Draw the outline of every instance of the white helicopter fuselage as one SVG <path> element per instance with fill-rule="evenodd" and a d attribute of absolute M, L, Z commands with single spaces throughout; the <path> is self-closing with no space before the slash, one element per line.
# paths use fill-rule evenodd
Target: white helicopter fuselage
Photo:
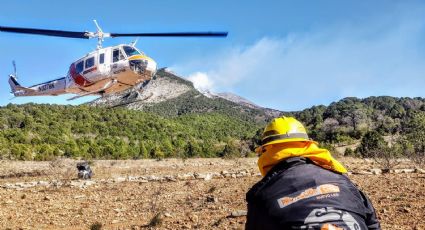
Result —
<path fill-rule="evenodd" d="M 156 62 L 151 58 L 139 51 L 135 47 L 128 45 L 119 45 L 117 46 L 109 47 L 97 49 L 74 62 L 70 65 L 68 73 L 65 77 L 46 82 L 29 87 L 23 87 L 19 85 L 14 75 L 10 75 L 9 83 L 15 96 L 59 95 L 69 93 L 78 95 L 68 100 L 88 95 L 105 95 L 123 91 L 140 83 L 151 79 L 156 72 L 157 68 Z"/>

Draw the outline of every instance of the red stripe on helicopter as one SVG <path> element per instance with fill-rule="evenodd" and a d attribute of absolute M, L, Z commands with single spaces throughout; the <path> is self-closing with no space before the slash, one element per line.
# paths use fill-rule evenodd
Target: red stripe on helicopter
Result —
<path fill-rule="evenodd" d="M 90 86 L 88 85 L 93 84 L 85 78 L 79 73 L 76 70 L 75 64 L 72 64 L 70 67 L 70 74 L 73 79 L 75 83 L 83 87 Z"/>

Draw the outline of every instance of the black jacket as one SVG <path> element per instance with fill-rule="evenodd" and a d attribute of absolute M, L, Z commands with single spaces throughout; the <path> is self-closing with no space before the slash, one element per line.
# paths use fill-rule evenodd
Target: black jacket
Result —
<path fill-rule="evenodd" d="M 272 168 L 262 180 L 253 186 L 247 194 L 248 209 L 246 229 L 334 229 L 338 230 L 345 229 L 355 230 L 374 229 L 380 229 L 380 225 L 378 221 L 373 207 L 369 199 L 344 175 L 333 172 L 316 165 L 308 159 L 295 157 L 281 162 Z"/>

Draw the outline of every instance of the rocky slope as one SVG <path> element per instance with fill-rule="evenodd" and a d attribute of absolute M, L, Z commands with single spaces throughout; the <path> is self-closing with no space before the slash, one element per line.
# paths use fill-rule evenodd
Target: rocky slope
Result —
<path fill-rule="evenodd" d="M 193 89 L 193 84 L 190 82 L 176 76 L 161 69 L 155 77 L 150 81 L 146 82 L 124 92 L 100 98 L 89 103 L 90 105 L 99 106 L 109 106 L 113 107 L 120 106 L 125 106 L 132 109 L 141 109 L 146 105 L 159 103 L 165 101 L 175 98 Z"/>
<path fill-rule="evenodd" d="M 124 107 L 135 110 L 140 110 L 152 112 L 166 116 L 176 116 L 189 113 L 198 113 L 215 112 L 223 114 L 241 116 L 247 120 L 253 120 L 262 123 L 273 117 L 281 115 L 281 111 L 261 107 L 239 96 L 229 93 L 221 93 L 201 92 L 194 88 L 192 82 L 184 79 L 165 69 L 160 69 L 154 78 L 150 81 L 118 94 L 115 94 L 98 99 L 89 103 L 93 106 L 120 107 Z"/>

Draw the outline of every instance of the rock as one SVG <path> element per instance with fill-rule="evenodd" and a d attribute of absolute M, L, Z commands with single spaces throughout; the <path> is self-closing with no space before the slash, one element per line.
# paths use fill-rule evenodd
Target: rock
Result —
<path fill-rule="evenodd" d="M 217 198 L 213 196 L 207 196 L 206 201 L 209 202 L 215 203 L 218 202 L 218 198 Z"/>
<path fill-rule="evenodd" d="M 164 215 L 165 217 L 172 218 L 173 216 L 169 213 L 165 212 Z"/>
<path fill-rule="evenodd" d="M 121 222 L 118 220 L 112 220 L 112 224 L 115 224 Z"/>
<path fill-rule="evenodd" d="M 189 173 L 185 174 L 179 174 L 177 177 L 178 180 L 191 180 L 195 179 L 195 177 L 193 173 Z"/>
<path fill-rule="evenodd" d="M 205 179 L 207 175 L 205 174 L 198 173 L 194 173 L 194 177 L 197 179 Z"/>
<path fill-rule="evenodd" d="M 139 179 L 139 177 L 133 176 L 128 176 L 128 181 L 138 181 Z"/>
<path fill-rule="evenodd" d="M 372 169 L 370 170 L 372 174 L 377 175 L 378 175 L 382 174 L 382 170 L 377 168 Z"/>
<path fill-rule="evenodd" d="M 411 173 L 415 172 L 415 169 L 395 169 L 394 172 L 396 174 L 407 173 Z"/>
<path fill-rule="evenodd" d="M 368 171 L 363 170 L 359 170 L 361 171 L 353 172 L 353 174 L 364 175 L 373 175 L 373 173 Z"/>
<path fill-rule="evenodd" d="M 114 182 L 116 183 L 120 183 L 126 181 L 126 178 L 124 177 L 116 177 L 118 178 L 114 178 Z"/>
<path fill-rule="evenodd" d="M 12 204 L 15 203 L 11 200 L 7 200 L 6 199 L 5 204 Z"/>
<path fill-rule="evenodd" d="M 395 169 L 394 172 L 395 174 L 399 174 L 403 173 L 403 170 L 401 169 Z"/>
<path fill-rule="evenodd" d="M 125 209 L 120 209 L 116 208 L 118 209 L 112 209 L 117 213 L 119 213 L 125 211 Z"/>
<path fill-rule="evenodd" d="M 193 227 L 189 224 L 184 225 L 182 226 L 184 230 L 185 229 L 190 229 Z"/>
<path fill-rule="evenodd" d="M 247 211 L 245 210 L 238 210 L 233 212 L 232 212 L 230 216 L 231 217 L 236 217 L 245 216 L 247 215 Z"/>
<path fill-rule="evenodd" d="M 229 178 L 233 176 L 232 175 L 231 173 L 227 173 L 223 175 L 225 178 Z"/>
<path fill-rule="evenodd" d="M 413 169 L 403 169 L 402 172 L 405 173 L 413 173 L 417 170 Z"/>
<path fill-rule="evenodd" d="M 74 196 L 74 199 L 80 199 L 85 198 L 85 195 L 78 195 Z"/>
<path fill-rule="evenodd" d="M 88 186 L 90 186 L 96 184 L 96 183 L 97 182 L 93 181 L 87 180 L 89 181 L 85 181 L 84 180 L 83 185 Z"/>
<path fill-rule="evenodd" d="M 247 173 L 243 171 L 241 172 L 240 172 L 236 174 L 236 178 L 245 177 L 247 176 Z"/>
<path fill-rule="evenodd" d="M 155 176 L 151 175 L 153 176 L 148 176 L 147 179 L 149 181 L 160 181 L 162 178 Z"/>
<path fill-rule="evenodd" d="M 424 169 L 416 168 L 415 171 L 415 173 L 418 173 L 425 174 L 425 170 Z"/>
<path fill-rule="evenodd" d="M 208 181 L 212 179 L 213 177 L 213 175 L 211 174 L 206 174 L 205 178 L 203 179 L 206 181 Z"/>
<path fill-rule="evenodd" d="M 166 177 L 165 175 L 165 180 L 168 181 L 176 182 L 177 180 L 174 176 L 168 175 Z"/>
<path fill-rule="evenodd" d="M 71 181 L 70 184 L 71 187 L 86 188 L 92 185 L 96 184 L 96 182 L 95 181 L 87 180 L 80 180 L 76 181 Z"/>
<path fill-rule="evenodd" d="M 37 184 L 41 186 L 48 186 L 51 184 L 47 181 L 38 181 Z"/>
<path fill-rule="evenodd" d="M 51 199 L 51 197 L 47 196 L 46 196 L 42 199 L 45 201 L 50 201 Z"/>
<path fill-rule="evenodd" d="M 196 222 L 196 224 L 199 220 L 199 217 L 197 215 L 193 214 L 189 216 L 189 218 L 192 222 Z"/>

